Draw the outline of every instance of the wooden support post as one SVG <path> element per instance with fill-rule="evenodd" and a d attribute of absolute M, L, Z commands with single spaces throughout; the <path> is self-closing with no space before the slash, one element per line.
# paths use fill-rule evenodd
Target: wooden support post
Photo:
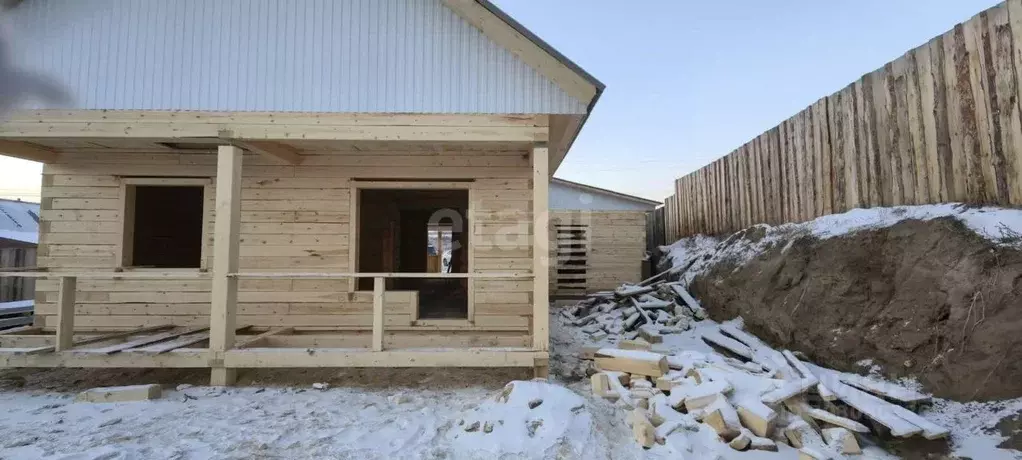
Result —
<path fill-rule="evenodd" d="M 383 351 L 384 308 L 384 278 L 380 277 L 374 277 L 373 305 L 373 327 L 372 334 L 373 334 L 372 351 Z"/>
<path fill-rule="evenodd" d="M 74 323 L 76 287 L 76 282 L 77 278 L 65 276 L 60 278 L 58 298 L 58 312 L 55 351 L 59 352 L 70 349 L 73 345 Z"/>
<path fill-rule="evenodd" d="M 533 149 L 532 155 L 533 171 L 533 267 L 532 271 L 534 283 L 533 294 L 533 325 L 532 329 L 533 349 L 537 351 L 547 351 L 549 347 L 549 238 L 549 150 L 545 144 L 537 144 Z"/>
<path fill-rule="evenodd" d="M 210 353 L 211 385 L 217 386 L 232 385 L 235 379 L 235 370 L 223 367 L 224 353 L 234 345 L 236 324 L 238 279 L 228 275 L 238 271 L 239 261 L 239 246 L 242 166 L 243 149 L 233 146 L 220 146 L 218 150 L 217 180 L 216 187 L 213 262 L 209 349 Z"/>

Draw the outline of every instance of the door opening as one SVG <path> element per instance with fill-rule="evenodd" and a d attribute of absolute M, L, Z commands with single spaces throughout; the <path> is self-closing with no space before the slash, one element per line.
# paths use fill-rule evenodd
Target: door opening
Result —
<path fill-rule="evenodd" d="M 468 190 L 454 190 L 364 189 L 359 192 L 358 247 L 358 272 L 432 273 L 467 273 L 469 235 L 467 218 L 468 202 Z M 418 278 L 396 278 L 387 280 L 387 289 L 419 291 L 419 319 L 468 319 L 468 279 Z M 372 279 L 363 278 L 358 281 L 358 290 L 372 290 Z"/>

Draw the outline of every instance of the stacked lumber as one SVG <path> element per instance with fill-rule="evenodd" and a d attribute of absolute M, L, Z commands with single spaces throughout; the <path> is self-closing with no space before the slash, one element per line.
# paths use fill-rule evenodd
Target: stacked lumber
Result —
<path fill-rule="evenodd" d="M 930 399 L 925 395 L 893 384 L 815 366 L 787 350 L 777 351 L 740 327 L 740 323 L 719 325 L 710 321 L 696 323 L 701 306 L 676 282 L 649 286 L 626 285 L 616 291 L 595 295 L 569 311 L 578 327 L 597 326 L 603 334 L 620 333 L 616 347 L 607 346 L 591 349 L 583 358 L 592 361 L 591 381 L 593 394 L 612 401 L 628 410 L 627 421 L 637 442 L 645 448 L 667 443 L 674 432 L 697 431 L 704 425 L 716 432 L 721 441 L 736 450 L 775 450 L 783 443 L 800 450 L 800 458 L 825 459 L 860 453 L 860 436 L 867 435 L 906 437 L 920 435 L 930 440 L 948 436 L 949 431 L 928 421 L 911 410 Z M 660 349 L 640 334 L 643 327 L 659 332 L 670 325 L 638 312 L 647 304 L 650 311 L 668 311 L 674 325 L 684 322 L 687 333 L 702 339 L 714 352 Z"/>

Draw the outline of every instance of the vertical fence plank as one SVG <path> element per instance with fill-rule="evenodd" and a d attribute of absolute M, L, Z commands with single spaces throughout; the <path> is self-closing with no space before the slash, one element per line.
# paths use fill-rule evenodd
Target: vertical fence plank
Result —
<path fill-rule="evenodd" d="M 984 18 L 984 52 L 991 121 L 993 171 L 995 182 L 996 203 L 1008 205 L 1019 195 L 1020 179 L 1014 172 L 1014 162 L 1010 158 L 1022 145 L 1022 126 L 1020 122 L 1017 102 L 1018 92 L 1013 58 L 1012 35 L 1008 8 L 1005 3 L 986 11 Z"/>
<path fill-rule="evenodd" d="M 930 189 L 927 171 L 929 170 L 927 163 L 927 139 L 924 134 L 926 130 L 924 125 L 923 102 L 920 73 L 920 50 L 929 49 L 925 45 L 909 52 L 905 59 L 905 97 L 907 132 L 905 136 L 911 147 L 913 169 L 911 177 L 913 191 L 912 204 L 924 204 L 931 203 L 929 195 Z M 928 54 L 923 58 L 928 61 Z"/>
<path fill-rule="evenodd" d="M 1013 93 L 1017 95 L 1020 87 L 1020 77 L 1019 73 L 1022 69 L 1022 0 L 1008 0 L 1005 5 L 1008 10 L 1009 30 L 1006 38 L 1010 40 L 1010 46 L 1006 43 L 1003 49 L 1013 49 L 1012 59 L 1014 74 L 1014 89 L 1012 93 L 1001 94 L 1007 96 Z M 1022 205 L 1022 128 L 1012 128 L 1010 142 L 1007 144 L 1011 146 L 1006 155 L 1008 164 L 1010 189 L 1011 194 L 1010 205 Z M 1014 114 L 1010 123 L 1014 126 L 1022 115 L 1022 97 L 1015 96 L 1016 105 L 1012 109 Z"/>
<path fill-rule="evenodd" d="M 996 201 L 997 189 L 995 172 L 994 137 L 999 129 L 991 111 L 992 89 L 990 85 L 995 77 L 992 73 L 993 67 L 990 51 L 990 35 L 986 26 L 989 16 L 985 11 L 963 25 L 966 49 L 968 50 L 969 82 L 973 96 L 973 110 L 975 118 L 975 135 L 974 144 L 980 155 L 971 157 L 969 164 L 976 191 L 974 196 L 978 202 L 991 203 Z"/>
<path fill-rule="evenodd" d="M 844 152 L 846 139 L 845 140 L 843 108 L 849 87 L 847 87 L 827 98 L 827 129 L 830 136 L 831 162 L 830 173 L 832 178 L 831 211 L 836 213 L 847 210 L 845 187 L 846 189 Z"/>

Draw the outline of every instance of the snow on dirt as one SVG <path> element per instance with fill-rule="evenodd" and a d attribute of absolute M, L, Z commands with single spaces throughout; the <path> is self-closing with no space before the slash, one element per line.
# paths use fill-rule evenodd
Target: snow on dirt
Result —
<path fill-rule="evenodd" d="M 809 236 L 824 239 L 848 235 L 864 230 L 889 227 L 908 219 L 929 220 L 944 217 L 955 217 L 977 234 L 996 244 L 1018 246 L 1022 243 L 1022 211 L 995 207 L 970 207 L 955 203 L 949 204 L 851 210 L 845 213 L 826 216 L 804 223 L 795 223 L 773 226 L 762 224 L 754 226 L 727 240 L 701 235 L 682 239 L 665 248 L 675 270 L 682 273 L 681 279 L 687 283 L 723 261 L 739 266 L 777 244 L 791 241 L 800 236 Z M 980 459 L 1022 459 L 1022 452 L 997 447 L 1007 438 L 997 424 L 1002 420 L 1022 413 L 1022 399 L 980 403 L 962 403 L 934 398 L 932 407 L 920 414 L 927 420 L 950 429 L 951 453 L 957 456 Z M 683 334 L 665 336 L 664 348 L 672 350 L 681 349 L 705 351 L 708 347 L 699 340 L 697 329 L 716 324 L 711 321 L 695 322 L 695 328 Z M 874 377 L 880 369 L 869 359 L 858 363 Z M 911 380 L 904 379 L 894 383 L 908 390 L 919 390 L 919 383 Z"/>
<path fill-rule="evenodd" d="M 446 458 L 468 459 L 515 458 L 595 458 L 610 453 L 605 434 L 595 428 L 585 400 L 566 388 L 544 382 L 516 381 L 501 391 L 476 388 L 441 391 L 403 390 L 394 392 L 339 388 L 320 390 L 305 388 L 218 388 L 181 386 L 179 390 L 167 390 L 162 399 L 143 402 L 95 404 L 74 402 L 73 394 L 18 392 L 0 393 L 0 459 L 132 459 L 281 458 Z"/>
<path fill-rule="evenodd" d="M 821 239 L 837 237 L 864 230 L 890 227 L 902 221 L 913 219 L 926 221 L 943 217 L 952 217 L 961 221 L 976 233 L 996 243 L 1018 245 L 1022 242 L 1022 210 L 993 207 L 971 207 L 956 203 L 945 204 L 861 209 L 854 209 L 844 213 L 828 215 L 803 223 L 791 223 L 774 226 L 759 224 L 747 229 L 745 233 L 762 232 L 762 238 L 735 238 L 731 241 L 723 241 L 717 238 L 701 235 L 682 239 L 665 248 L 672 265 L 679 270 L 688 267 L 682 275 L 683 280 L 688 282 L 723 260 L 740 265 L 781 241 L 791 241 L 797 236 L 811 236 Z M 722 252 L 714 250 L 724 242 L 729 244 Z"/>

